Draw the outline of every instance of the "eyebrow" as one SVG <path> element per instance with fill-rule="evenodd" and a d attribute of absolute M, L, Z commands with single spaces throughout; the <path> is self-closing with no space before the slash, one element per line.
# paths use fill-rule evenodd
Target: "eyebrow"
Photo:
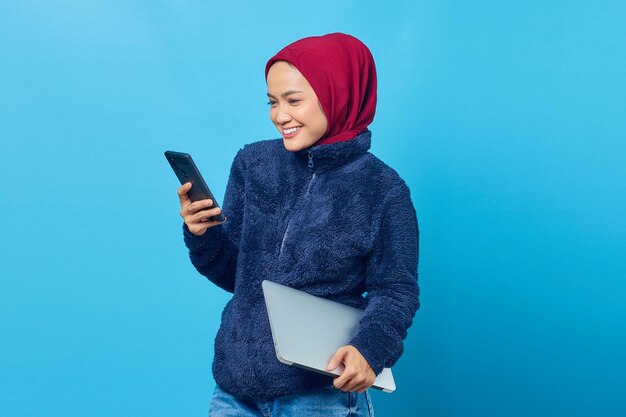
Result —
<path fill-rule="evenodd" d="M 281 94 L 282 97 L 285 97 L 291 94 L 299 93 L 303 93 L 303 91 L 295 90 L 290 90 Z M 269 97 L 271 97 L 276 98 L 268 92 L 267 95 Z"/>

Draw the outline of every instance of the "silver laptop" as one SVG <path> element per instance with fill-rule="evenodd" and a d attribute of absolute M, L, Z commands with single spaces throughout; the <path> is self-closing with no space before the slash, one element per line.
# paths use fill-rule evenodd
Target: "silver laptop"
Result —
<path fill-rule="evenodd" d="M 339 376 L 343 370 L 343 365 L 332 371 L 326 371 L 326 366 L 339 347 L 347 345 L 356 334 L 362 310 L 320 297 L 280 284 L 264 280 L 262 286 L 275 348 L 278 360 L 283 363 L 300 367 L 330 376 Z M 376 378 L 373 387 L 389 393 L 397 388 L 390 368 L 385 368 Z"/>

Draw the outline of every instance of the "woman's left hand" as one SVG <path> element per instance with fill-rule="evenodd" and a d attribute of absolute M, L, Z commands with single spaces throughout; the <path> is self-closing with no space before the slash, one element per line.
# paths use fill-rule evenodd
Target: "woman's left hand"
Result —
<path fill-rule="evenodd" d="M 341 375 L 335 378 L 333 383 L 336 388 L 348 392 L 359 391 L 357 392 L 362 393 L 372 386 L 375 381 L 376 377 L 370 365 L 357 349 L 351 345 L 347 345 L 339 348 L 329 362 L 326 369 L 329 371 L 336 369 L 339 364 L 343 362 L 345 367 Z"/>

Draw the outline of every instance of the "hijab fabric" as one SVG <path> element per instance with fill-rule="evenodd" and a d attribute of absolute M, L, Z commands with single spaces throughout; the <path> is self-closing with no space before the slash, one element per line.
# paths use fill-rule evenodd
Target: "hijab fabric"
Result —
<path fill-rule="evenodd" d="M 327 131 L 314 145 L 328 144 L 350 140 L 366 129 L 373 120 L 375 113 L 377 97 L 377 81 L 375 65 L 372 55 L 367 46 L 353 36 L 341 33 L 332 33 L 328 35 L 308 37 L 296 41 L 281 50 L 267 62 L 265 69 L 266 80 L 271 65 L 277 61 L 287 61 L 296 67 L 303 75 L 316 93 L 328 122 Z"/>

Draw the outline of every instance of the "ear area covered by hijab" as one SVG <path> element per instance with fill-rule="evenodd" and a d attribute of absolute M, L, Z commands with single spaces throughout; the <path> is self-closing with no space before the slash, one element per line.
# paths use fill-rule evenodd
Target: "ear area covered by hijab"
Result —
<path fill-rule="evenodd" d="M 375 114 L 377 97 L 377 83 L 376 70 L 372 54 L 365 44 L 353 36 L 341 33 L 332 33 L 326 35 L 303 38 L 285 47 L 268 60 L 265 69 L 266 80 L 271 65 L 278 61 L 286 61 L 294 65 L 303 75 L 316 93 L 328 121 L 327 131 L 314 145 L 328 144 L 350 140 L 366 129 L 373 120 Z"/>

